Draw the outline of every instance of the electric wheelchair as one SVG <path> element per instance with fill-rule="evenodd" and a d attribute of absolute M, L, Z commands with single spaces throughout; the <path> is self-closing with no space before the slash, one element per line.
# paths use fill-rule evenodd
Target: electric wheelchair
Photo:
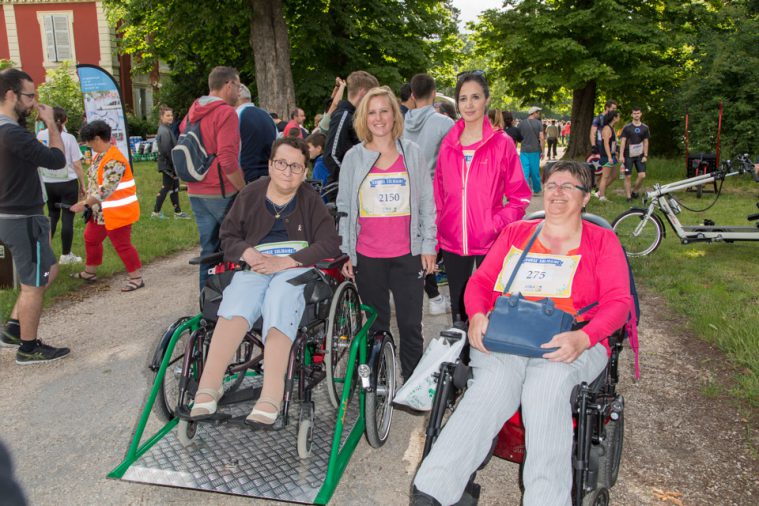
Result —
<path fill-rule="evenodd" d="M 396 374 L 395 347 L 392 336 L 384 331 L 367 338 L 367 349 L 357 354 L 351 367 L 351 344 L 363 326 L 363 310 L 367 310 L 369 326 L 375 317 L 366 306 L 361 306 L 355 284 L 342 276 L 340 269 L 348 257 L 344 255 L 336 259 L 323 261 L 288 282 L 295 285 L 304 285 L 305 310 L 289 355 L 282 406 L 272 430 L 281 430 L 290 423 L 289 411 L 292 404 L 299 401 L 297 448 L 299 458 L 311 456 L 315 404 L 312 398 L 313 389 L 326 378 L 326 388 L 332 408 L 346 410 L 359 383 L 364 391 L 362 406 L 365 414 L 365 428 L 367 440 L 374 447 L 382 446 L 388 437 L 393 412 L 392 399 L 394 395 Z M 204 420 L 192 420 L 189 415 L 210 344 L 224 288 L 230 283 L 234 273 L 246 267 L 222 261 L 222 253 L 190 260 L 190 264 L 216 264 L 200 296 L 200 314 L 194 317 L 185 316 L 174 322 L 164 333 L 152 357 L 150 367 L 157 375 L 166 354 L 170 353 L 169 363 L 161 380 L 154 409 L 155 413 L 165 420 L 179 418 L 177 437 L 183 446 L 191 445 L 199 424 L 242 424 L 246 415 L 235 413 L 234 405 L 257 400 L 261 386 L 245 379 L 264 374 L 264 345 L 261 337 L 262 319 L 258 320 L 244 338 L 225 374 L 224 390 L 217 413 Z M 177 333 L 181 334 L 170 351 L 169 344 Z"/>
<path fill-rule="evenodd" d="M 573 454 L 572 459 L 573 479 L 572 506 L 607 506 L 610 502 L 609 491 L 617 481 L 623 447 L 624 427 L 624 397 L 617 392 L 619 356 L 628 337 L 626 325 L 607 338 L 611 353 L 607 365 L 598 377 L 589 384 L 584 382 L 574 388 L 570 400 L 573 413 Z M 441 364 L 437 377 L 437 383 L 427 427 L 423 457 L 427 456 L 441 431 L 448 416 L 455 408 L 473 376 L 469 363 L 469 344 L 467 343 L 456 361 Z M 503 426 L 493 441 L 491 451 L 479 468 L 483 469 L 493 455 L 521 465 L 525 458 L 525 430 L 519 409 Z M 475 481 L 476 471 L 470 478 L 458 506 L 477 505 L 481 488 Z M 453 328 L 440 334 L 450 342 L 460 339 L 467 339 L 465 328 Z M 595 215 L 583 214 L 583 218 L 605 228 L 611 228 L 607 221 Z M 632 295 L 635 302 L 636 314 L 631 316 L 637 322 L 639 316 L 638 301 L 631 271 L 629 271 Z M 539 211 L 524 219 L 542 218 L 544 214 Z"/>

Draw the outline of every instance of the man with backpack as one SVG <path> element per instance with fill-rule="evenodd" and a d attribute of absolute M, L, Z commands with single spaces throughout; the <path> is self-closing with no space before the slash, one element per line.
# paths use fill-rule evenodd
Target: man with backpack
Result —
<path fill-rule="evenodd" d="M 188 195 L 199 233 L 202 255 L 211 254 L 219 250 L 219 228 L 238 191 L 244 187 L 245 181 L 238 159 L 240 148 L 239 120 L 234 108 L 240 95 L 240 80 L 238 71 L 232 67 L 216 66 L 209 75 L 209 94 L 195 100 L 180 127 L 182 133 L 195 129 L 198 124 L 200 137 L 196 142 L 208 155 L 208 164 L 198 171 L 188 175 L 184 169 L 188 163 L 178 163 L 177 152 L 187 147 L 187 138 L 181 140 L 171 153 L 178 176 L 187 182 Z M 201 291 L 205 283 L 211 265 L 201 263 L 199 278 Z"/>

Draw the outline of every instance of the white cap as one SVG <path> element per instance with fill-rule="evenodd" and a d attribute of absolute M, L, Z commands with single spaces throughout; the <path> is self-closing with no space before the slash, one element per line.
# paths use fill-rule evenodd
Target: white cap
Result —
<path fill-rule="evenodd" d="M 531 115 L 535 113 L 535 112 L 542 111 L 541 107 L 533 106 L 528 110 L 528 115 Z"/>

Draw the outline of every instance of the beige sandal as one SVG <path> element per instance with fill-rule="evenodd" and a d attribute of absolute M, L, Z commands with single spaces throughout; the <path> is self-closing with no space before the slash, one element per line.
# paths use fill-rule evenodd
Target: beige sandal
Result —
<path fill-rule="evenodd" d="M 278 417 L 280 409 L 280 403 L 268 398 L 259 398 L 250 414 L 245 418 L 245 424 L 260 429 L 268 429 L 272 428 Z M 269 405 L 276 409 L 274 412 L 264 411 L 256 407 L 261 403 Z M 253 417 L 259 417 L 257 419 Z"/>
<path fill-rule="evenodd" d="M 194 403 L 190 414 L 190 418 L 199 420 L 210 417 L 216 413 L 218 405 L 218 402 L 222 397 L 224 393 L 223 383 L 218 390 L 203 388 L 199 389 L 196 393 L 196 399 L 199 394 L 204 394 L 209 396 L 213 399 L 210 401 L 199 403 Z"/>

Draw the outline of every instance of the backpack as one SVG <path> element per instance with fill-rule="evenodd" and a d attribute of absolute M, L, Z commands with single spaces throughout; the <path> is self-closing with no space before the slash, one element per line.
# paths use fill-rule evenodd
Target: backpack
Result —
<path fill-rule="evenodd" d="M 172 148 L 171 157 L 177 176 L 183 181 L 188 182 L 198 182 L 203 181 L 216 156 L 215 154 L 208 154 L 203 143 L 200 126 L 200 121 L 195 123 L 191 123 L 188 118 L 185 123 L 185 132 L 178 137 L 177 144 Z"/>

